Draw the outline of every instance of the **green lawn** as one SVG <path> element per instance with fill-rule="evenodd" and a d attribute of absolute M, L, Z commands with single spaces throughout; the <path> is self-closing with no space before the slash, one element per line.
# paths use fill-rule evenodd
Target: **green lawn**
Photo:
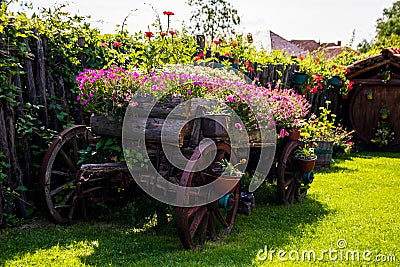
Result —
<path fill-rule="evenodd" d="M 215 243 L 207 243 L 202 251 L 184 251 L 175 232 L 173 223 L 156 231 L 137 231 L 128 224 L 99 222 L 83 222 L 66 227 L 60 226 L 43 226 L 27 229 L 20 228 L 3 230 L 0 237 L 0 265 L 12 266 L 245 266 L 254 265 L 279 266 L 400 266 L 400 154 L 382 153 L 364 153 L 340 160 L 329 171 L 316 173 L 314 182 L 304 203 L 288 207 L 280 206 L 270 202 L 266 193 L 270 191 L 267 187 L 257 192 L 258 206 L 250 217 L 239 215 L 232 234 L 223 240 Z M 377 262 L 377 256 L 387 262 Z"/>

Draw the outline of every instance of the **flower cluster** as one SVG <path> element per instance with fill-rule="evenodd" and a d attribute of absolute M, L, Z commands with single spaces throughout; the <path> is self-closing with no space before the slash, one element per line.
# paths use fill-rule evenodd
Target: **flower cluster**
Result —
<path fill-rule="evenodd" d="M 198 97 L 214 99 L 231 107 L 242 119 L 247 130 L 258 127 L 257 121 L 272 123 L 274 118 L 276 124 L 281 128 L 297 126 L 307 113 L 310 106 L 304 96 L 296 94 L 294 90 L 288 89 L 269 88 L 261 87 L 245 82 L 243 78 L 237 75 L 233 71 L 186 65 L 178 67 L 168 66 L 156 73 L 142 74 L 131 72 L 116 67 L 105 70 L 87 70 L 79 75 L 76 79 L 80 93 L 78 99 L 84 106 L 86 111 L 121 118 L 131 98 L 139 88 L 144 89 L 149 93 L 160 96 L 171 94 L 181 95 L 186 99 Z M 235 128 L 243 128 L 242 125 Z M 254 114 L 258 114 L 256 119 Z"/>
<path fill-rule="evenodd" d="M 336 116 L 335 114 L 331 114 L 331 110 L 329 108 L 330 101 L 326 101 L 326 106 L 320 107 L 320 115 L 318 116 L 312 114 L 309 119 L 305 121 L 301 131 L 301 136 L 306 140 L 330 141 L 334 142 L 335 134 L 335 128 L 336 130 L 335 122 Z"/>
<path fill-rule="evenodd" d="M 388 145 L 388 144 L 394 140 L 395 134 L 392 130 L 391 125 L 386 121 L 379 121 L 377 125 L 375 135 L 373 139 L 371 139 L 371 142 L 376 144 L 380 147 Z"/>
<path fill-rule="evenodd" d="M 315 160 L 317 157 L 315 153 L 315 148 L 318 147 L 318 144 L 314 142 L 305 142 L 303 145 L 296 149 L 295 153 L 295 157 L 299 159 L 310 160 Z"/>
<path fill-rule="evenodd" d="M 354 144 L 350 141 L 354 132 L 355 131 L 349 131 L 340 124 L 335 125 L 336 119 L 336 114 L 331 114 L 331 110 L 329 108 L 330 101 L 326 101 L 326 106 L 320 108 L 320 112 L 319 116 L 312 114 L 308 119 L 303 121 L 303 124 L 301 130 L 301 136 L 303 140 L 308 141 L 322 141 L 333 142 L 334 147 L 340 148 L 344 150 L 344 152 L 349 152 Z"/>

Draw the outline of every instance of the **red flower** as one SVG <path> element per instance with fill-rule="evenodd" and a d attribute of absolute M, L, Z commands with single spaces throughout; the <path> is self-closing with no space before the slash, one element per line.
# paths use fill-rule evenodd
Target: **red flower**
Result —
<path fill-rule="evenodd" d="M 347 84 L 347 87 L 348 91 L 351 91 L 353 88 L 354 83 L 355 82 L 351 81 Z"/>
<path fill-rule="evenodd" d="M 175 35 L 177 33 L 175 31 L 171 30 L 168 32 L 172 35 Z"/>
<path fill-rule="evenodd" d="M 214 40 L 213 42 L 217 45 L 221 44 L 223 42 L 220 40 Z"/>
<path fill-rule="evenodd" d="M 163 14 L 168 16 L 173 15 L 175 15 L 173 12 L 169 11 L 164 11 Z"/>
<path fill-rule="evenodd" d="M 312 88 L 313 94 L 316 94 L 318 92 L 318 88 L 316 86 Z"/>
<path fill-rule="evenodd" d="M 154 37 L 154 36 L 153 32 L 145 32 L 146 37 L 149 38 Z"/>
<path fill-rule="evenodd" d="M 114 42 L 113 45 L 115 47 L 121 47 L 123 45 L 122 42 Z"/>
<path fill-rule="evenodd" d="M 102 47 L 106 47 L 109 45 L 106 43 L 100 43 L 99 46 Z"/>
<path fill-rule="evenodd" d="M 226 53 L 225 54 L 226 57 L 230 57 L 232 54 L 228 52 Z"/>
<path fill-rule="evenodd" d="M 165 37 L 167 34 L 168 33 L 162 32 L 160 33 L 161 37 Z"/>
<path fill-rule="evenodd" d="M 323 79 L 323 77 L 322 76 L 317 74 L 313 74 L 313 78 L 316 83 L 320 83 Z"/>
<path fill-rule="evenodd" d="M 234 47 L 237 47 L 238 45 L 238 43 L 232 41 L 231 43 L 230 41 L 230 45 Z"/>
<path fill-rule="evenodd" d="M 251 65 L 249 62 L 245 61 L 244 64 L 246 67 L 250 67 Z"/>
<path fill-rule="evenodd" d="M 304 60 L 305 59 L 303 55 L 301 54 L 300 53 L 299 58 L 300 60 Z"/>
<path fill-rule="evenodd" d="M 202 53 L 200 53 L 195 57 L 194 61 L 196 61 L 200 60 L 206 56 Z"/>
<path fill-rule="evenodd" d="M 319 63 L 320 59 L 318 56 L 315 60 L 315 65 L 317 65 Z"/>
<path fill-rule="evenodd" d="M 254 72 L 254 68 L 250 67 L 248 67 L 248 69 L 250 72 Z"/>

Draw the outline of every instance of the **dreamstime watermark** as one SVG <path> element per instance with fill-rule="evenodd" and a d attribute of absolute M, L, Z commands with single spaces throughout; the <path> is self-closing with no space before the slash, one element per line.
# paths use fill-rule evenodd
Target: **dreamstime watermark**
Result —
<path fill-rule="evenodd" d="M 213 116 L 198 111 L 205 110 L 224 110 L 224 115 L 229 116 L 229 125 L 245 125 L 239 115 L 225 103 L 221 103 L 221 99 L 195 98 L 183 101 L 174 107 L 164 119 L 156 119 L 151 116 L 154 107 L 167 96 L 173 94 L 176 88 L 184 86 L 194 86 L 195 82 L 182 76 L 178 79 L 153 80 L 146 83 L 136 91 L 129 104 L 124 117 L 122 132 L 122 143 L 126 162 L 129 170 L 136 182 L 147 194 L 164 203 L 175 206 L 184 207 L 194 207 L 209 204 L 224 197 L 238 183 L 230 183 L 230 187 L 221 179 L 216 179 L 212 182 L 198 186 L 192 180 L 192 174 L 209 168 L 220 151 L 229 149 L 217 138 L 204 138 L 198 141 L 197 147 L 189 158 L 181 151 L 182 143 L 181 133 L 188 123 L 205 119 L 215 120 Z M 255 103 L 247 103 L 254 116 L 261 136 L 260 157 L 249 185 L 248 191 L 253 192 L 263 183 L 273 162 L 276 144 L 276 131 L 273 116 L 266 116 Z M 243 173 L 249 160 L 250 148 L 249 137 L 246 130 L 242 131 L 234 127 L 230 127 L 220 124 L 225 130 L 229 136 L 230 164 L 236 166 L 239 159 L 246 163 L 237 166 Z M 179 178 L 179 184 L 171 182 L 160 173 L 160 169 L 152 164 L 146 164 L 146 168 L 143 168 L 144 162 L 151 163 L 148 148 L 148 134 L 152 126 L 153 137 L 161 146 L 156 148 L 158 157 L 157 162 L 164 156 L 168 161 L 170 166 L 168 171 L 179 170 L 182 174 Z M 215 83 L 215 89 L 220 85 Z"/>
<path fill-rule="evenodd" d="M 276 260 L 281 261 L 322 261 L 345 262 L 369 262 L 390 263 L 396 262 L 396 255 L 388 253 L 389 254 L 375 253 L 370 250 L 353 250 L 348 248 L 347 240 L 343 239 L 339 239 L 336 243 L 336 248 L 323 249 L 318 251 L 312 250 L 280 250 L 268 249 L 268 245 L 265 245 L 264 249 L 260 249 L 257 254 L 257 260 L 262 261 L 272 261 Z"/>

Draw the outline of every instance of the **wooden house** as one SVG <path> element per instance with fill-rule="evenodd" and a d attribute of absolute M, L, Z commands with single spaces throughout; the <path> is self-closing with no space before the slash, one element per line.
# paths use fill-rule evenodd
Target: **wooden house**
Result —
<path fill-rule="evenodd" d="M 348 67 L 347 78 L 354 82 L 354 89 L 349 96 L 349 111 L 350 121 L 354 129 L 362 140 L 372 147 L 380 147 L 390 151 L 400 151 L 400 49 L 393 49 L 392 48 L 382 50 L 381 54 L 356 62 Z M 386 144 L 382 141 L 386 139 L 390 141 Z"/>

